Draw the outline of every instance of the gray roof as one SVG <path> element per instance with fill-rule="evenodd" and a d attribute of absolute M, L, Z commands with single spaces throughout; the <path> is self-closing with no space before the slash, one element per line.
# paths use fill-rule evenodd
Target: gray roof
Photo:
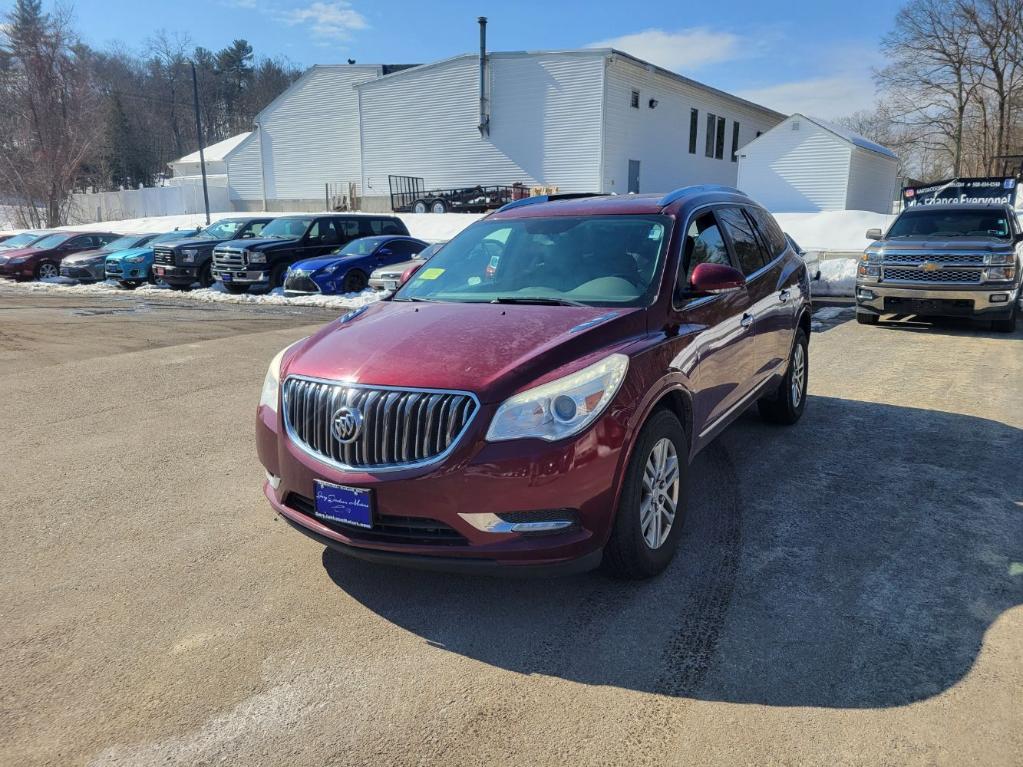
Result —
<path fill-rule="evenodd" d="M 893 151 L 862 136 L 848 129 L 818 118 L 804 115 L 798 115 L 809 121 L 851 143 L 861 148 L 881 154 L 897 160 L 897 156 Z"/>

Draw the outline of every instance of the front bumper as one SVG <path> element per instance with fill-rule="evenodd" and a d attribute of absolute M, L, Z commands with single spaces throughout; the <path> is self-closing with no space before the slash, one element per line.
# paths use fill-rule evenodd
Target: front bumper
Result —
<path fill-rule="evenodd" d="M 148 277 L 151 266 L 143 262 L 137 263 L 110 263 L 108 262 L 105 267 L 105 275 L 106 279 L 131 282 L 138 281 L 145 281 Z"/>
<path fill-rule="evenodd" d="M 497 443 L 482 442 L 483 430 L 493 414 L 493 407 L 484 407 L 458 447 L 440 463 L 416 469 L 384 473 L 346 472 L 314 459 L 280 434 L 277 414 L 261 406 L 257 419 L 257 448 L 265 469 L 279 480 L 275 489 L 268 481 L 263 490 L 274 511 L 315 540 L 361 558 L 432 569 L 483 572 L 498 570 L 523 573 L 576 572 L 596 567 L 610 533 L 625 450 L 626 414 L 612 409 L 580 437 L 560 443 L 526 440 Z M 409 543 L 383 540 L 374 532 L 323 521 L 310 514 L 316 480 L 371 489 L 376 519 L 411 518 L 422 523 L 440 523 L 449 533 L 447 539 Z M 566 530 L 548 533 L 485 532 L 466 521 L 460 513 L 516 514 L 570 509 L 578 522 Z"/>
<path fill-rule="evenodd" d="M 1020 296 L 1020 286 L 993 283 L 968 289 L 954 288 L 891 286 L 880 283 L 858 281 L 856 285 L 856 306 L 858 312 L 867 314 L 916 313 L 937 316 L 978 316 L 987 317 L 1009 315 Z"/>
<path fill-rule="evenodd" d="M 105 263 L 102 262 L 98 264 L 89 266 L 74 265 L 68 266 L 61 264 L 60 270 L 60 276 L 83 281 L 101 281 L 105 279 Z"/>
<path fill-rule="evenodd" d="M 267 282 L 269 278 L 269 273 L 265 271 L 251 270 L 240 271 L 217 269 L 215 266 L 212 271 L 212 275 L 214 279 L 227 283 L 253 284 Z"/>
<path fill-rule="evenodd" d="M 390 279 L 392 278 L 371 278 L 368 283 L 370 287 L 378 291 L 387 291 L 392 292 L 396 290 L 400 282 L 400 278 Z"/>
<path fill-rule="evenodd" d="M 14 263 L 9 262 L 5 264 L 0 264 L 0 276 L 3 276 L 18 279 L 30 278 L 34 276 L 35 264 L 32 262 Z"/>
<path fill-rule="evenodd" d="M 182 266 L 162 264 L 153 264 L 153 274 L 155 279 L 162 279 L 169 284 L 186 284 L 190 285 L 198 279 L 199 271 L 199 267 L 195 266 Z"/>

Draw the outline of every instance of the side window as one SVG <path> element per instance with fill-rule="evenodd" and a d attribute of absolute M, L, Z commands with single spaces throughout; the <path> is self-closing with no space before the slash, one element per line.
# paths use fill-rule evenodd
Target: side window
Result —
<path fill-rule="evenodd" d="M 374 220 L 374 224 L 379 227 L 379 234 L 386 235 L 396 235 L 404 233 L 398 225 L 393 219 L 379 219 Z"/>
<path fill-rule="evenodd" d="M 781 254 L 787 246 L 787 242 L 785 236 L 777 222 L 770 213 L 760 207 L 749 207 L 745 210 L 755 223 L 763 241 L 767 244 L 771 260 Z"/>
<path fill-rule="evenodd" d="M 340 243 L 340 238 L 336 230 L 332 219 L 322 219 L 318 221 L 319 229 L 318 242 L 322 245 L 336 245 Z"/>
<path fill-rule="evenodd" d="M 251 222 L 246 227 L 242 235 L 242 238 L 254 238 L 259 236 L 266 222 Z"/>
<path fill-rule="evenodd" d="M 680 280 L 679 288 L 684 289 L 689 283 L 694 270 L 700 263 L 711 263 L 732 266 L 731 260 L 720 229 L 713 213 L 707 212 L 698 216 L 691 222 L 686 234 L 680 271 L 684 276 L 684 280 Z"/>
<path fill-rule="evenodd" d="M 385 245 L 394 255 L 411 257 L 421 250 L 423 246 L 407 241 L 395 241 Z"/>
<path fill-rule="evenodd" d="M 752 224 L 739 207 L 726 207 L 718 210 L 718 216 L 727 235 L 732 244 L 734 253 L 739 264 L 740 270 L 747 276 L 758 270 L 765 265 L 764 254 Z"/>
<path fill-rule="evenodd" d="M 309 241 L 314 241 L 318 240 L 321 231 L 320 220 L 315 220 L 310 227 L 306 234 Z"/>

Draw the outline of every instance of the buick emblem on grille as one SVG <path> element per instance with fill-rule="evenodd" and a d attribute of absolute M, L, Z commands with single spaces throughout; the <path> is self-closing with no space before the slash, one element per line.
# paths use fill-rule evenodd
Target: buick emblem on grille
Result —
<path fill-rule="evenodd" d="M 336 439 L 343 444 L 351 444 L 358 438 L 362 430 L 363 420 L 362 414 L 356 407 L 343 406 L 336 411 L 332 418 L 332 433 Z"/>
<path fill-rule="evenodd" d="M 941 269 L 941 264 L 929 261 L 921 264 L 920 269 L 923 271 L 928 273 L 937 271 Z"/>

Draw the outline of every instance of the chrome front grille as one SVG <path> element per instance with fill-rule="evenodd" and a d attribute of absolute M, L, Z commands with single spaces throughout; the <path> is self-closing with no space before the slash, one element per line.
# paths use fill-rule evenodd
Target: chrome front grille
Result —
<path fill-rule="evenodd" d="M 174 265 L 174 251 L 170 248 L 156 246 L 158 247 L 154 247 L 154 263 L 164 265 Z"/>
<path fill-rule="evenodd" d="M 886 252 L 883 260 L 888 264 L 911 265 L 918 265 L 928 262 L 946 264 L 966 265 L 970 264 L 983 265 L 985 257 L 983 253 L 926 253 Z"/>
<path fill-rule="evenodd" d="M 343 469 L 370 470 L 409 468 L 439 461 L 455 447 L 480 408 L 473 394 L 465 392 L 407 389 L 353 385 L 289 376 L 283 388 L 283 415 L 288 436 L 306 452 L 319 459 Z M 334 431 L 335 418 L 342 406 L 361 415 L 361 427 L 349 444 L 342 443 Z"/>
<path fill-rule="evenodd" d="M 244 251 L 233 249 L 222 249 L 218 248 L 213 251 L 213 256 L 214 268 L 221 270 L 243 270 L 246 265 L 246 261 Z"/>
<path fill-rule="evenodd" d="M 916 268 L 898 268 L 884 267 L 882 273 L 882 281 L 889 281 L 928 283 L 953 283 L 976 284 L 980 283 L 981 269 L 953 269 L 945 268 L 935 271 L 926 271 Z"/>

